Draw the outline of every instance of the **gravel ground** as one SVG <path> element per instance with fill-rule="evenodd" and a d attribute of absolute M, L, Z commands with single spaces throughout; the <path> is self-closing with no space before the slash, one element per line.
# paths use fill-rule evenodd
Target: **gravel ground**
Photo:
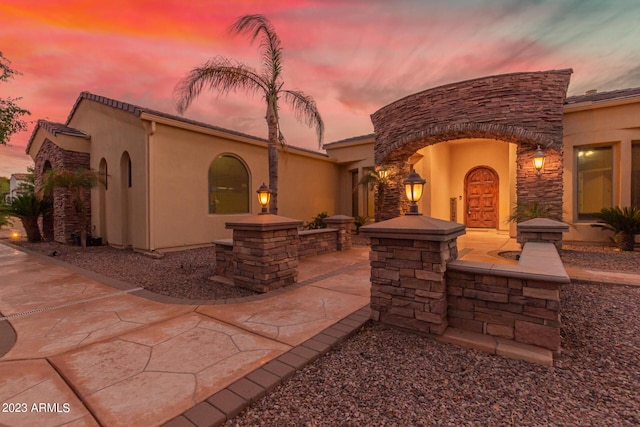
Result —
<path fill-rule="evenodd" d="M 335 350 L 294 375 L 291 379 L 225 425 L 230 426 L 583 426 L 640 426 L 640 333 L 640 288 L 618 286 L 571 284 L 562 289 L 563 328 L 562 333 L 563 352 L 553 369 L 460 348 L 377 324 L 367 326 Z"/>
<path fill-rule="evenodd" d="M 233 298 L 254 295 L 254 292 L 240 288 L 213 283 L 209 278 L 215 275 L 214 247 L 209 247 L 164 253 L 163 258 L 153 258 L 128 250 L 116 249 L 108 246 L 88 247 L 84 250 L 79 247 L 50 242 L 39 243 L 17 242 L 21 246 L 48 255 L 56 252 L 55 258 L 60 260 L 128 283 L 137 285 L 159 294 L 192 299 L 218 299 Z"/>

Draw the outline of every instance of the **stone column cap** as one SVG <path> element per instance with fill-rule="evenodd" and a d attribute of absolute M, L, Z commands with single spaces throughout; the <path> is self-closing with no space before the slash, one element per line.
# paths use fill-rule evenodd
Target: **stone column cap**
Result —
<path fill-rule="evenodd" d="M 466 233 L 465 229 L 465 225 L 449 221 L 443 220 L 421 215 L 405 215 L 384 221 L 360 227 L 360 233 L 368 237 L 420 240 L 437 241 L 448 241 Z"/>
<path fill-rule="evenodd" d="M 517 224 L 517 230 L 524 232 L 569 232 L 569 225 L 565 223 L 558 221 L 553 220 L 546 218 L 535 218 Z"/>
<path fill-rule="evenodd" d="M 245 217 L 236 221 L 230 221 L 225 223 L 225 227 L 228 229 L 239 230 L 246 230 L 267 231 L 297 228 L 303 225 L 303 221 L 272 214 L 263 214 L 261 215 L 253 215 Z"/>
<path fill-rule="evenodd" d="M 334 216 L 327 217 L 323 219 L 323 223 L 324 222 L 328 224 L 335 224 L 350 223 L 355 222 L 355 218 L 345 215 L 332 215 Z"/>

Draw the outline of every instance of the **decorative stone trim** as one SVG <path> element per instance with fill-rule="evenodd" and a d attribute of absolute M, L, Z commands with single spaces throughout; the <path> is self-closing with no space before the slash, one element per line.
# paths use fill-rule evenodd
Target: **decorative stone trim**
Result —
<path fill-rule="evenodd" d="M 569 231 L 569 225 L 561 222 L 545 218 L 534 218 L 534 219 L 522 222 L 517 225 L 517 242 L 523 245 L 528 242 L 545 242 L 552 243 L 559 249 L 562 247 L 562 234 Z"/>
<path fill-rule="evenodd" d="M 352 245 L 352 229 L 355 222 L 355 218 L 344 215 L 334 215 L 326 218 L 322 221 L 326 224 L 328 228 L 337 230 L 337 250 L 341 251 L 350 249 Z"/>

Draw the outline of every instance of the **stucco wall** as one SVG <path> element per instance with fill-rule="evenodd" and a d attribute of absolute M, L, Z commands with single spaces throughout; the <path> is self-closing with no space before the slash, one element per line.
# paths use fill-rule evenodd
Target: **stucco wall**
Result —
<path fill-rule="evenodd" d="M 106 159 L 108 173 L 105 197 L 104 215 L 100 215 L 99 196 L 100 189 L 93 189 L 92 194 L 92 224 L 95 228 L 96 234 L 101 234 L 101 230 L 107 229 L 107 234 L 101 237 L 110 244 L 117 246 L 131 246 L 135 248 L 146 248 L 148 227 L 146 220 L 147 216 L 146 201 L 146 132 L 140 120 L 130 113 L 89 100 L 83 99 L 77 108 L 69 126 L 91 135 L 90 147 L 91 151 L 90 167 L 98 172 L 101 159 Z M 128 189 L 128 182 L 123 182 L 123 175 L 121 169 L 121 160 L 125 150 L 130 156 L 132 167 L 132 187 Z M 128 202 L 122 197 L 123 191 L 128 194 Z M 106 227 L 102 227 L 101 216 L 107 223 Z M 126 173 L 124 179 L 128 181 Z"/>
<path fill-rule="evenodd" d="M 582 107 L 573 105 L 566 107 L 564 119 L 565 134 L 564 139 L 564 167 L 565 171 L 564 180 L 563 220 L 573 225 L 569 232 L 564 235 L 565 240 L 609 241 L 610 233 L 591 227 L 592 221 L 582 221 L 578 220 L 576 211 L 577 181 L 576 163 L 577 159 L 576 149 L 581 146 L 611 146 L 613 150 L 613 206 L 629 206 L 631 202 L 631 152 L 633 143 L 640 143 L 640 129 L 639 125 L 640 109 L 640 103 L 619 102 L 602 103 L 600 108 L 596 105 Z"/>
<path fill-rule="evenodd" d="M 151 142 L 152 196 L 152 249 L 173 248 L 209 243 L 215 239 L 232 237 L 232 231 L 225 228 L 225 223 L 247 214 L 224 215 L 220 214 L 209 214 L 208 199 L 208 175 L 211 164 L 220 154 L 232 154 L 243 161 L 249 172 L 250 186 L 249 190 L 250 210 L 254 215 L 260 211 L 256 191 L 263 182 L 268 182 L 268 168 L 266 144 L 259 142 L 243 142 L 158 123 Z M 307 221 L 321 211 L 327 211 L 331 214 L 335 213 L 337 204 L 334 195 L 338 185 L 338 167 L 332 161 L 299 154 L 293 149 L 288 148 L 280 151 L 279 178 L 279 215 Z"/>

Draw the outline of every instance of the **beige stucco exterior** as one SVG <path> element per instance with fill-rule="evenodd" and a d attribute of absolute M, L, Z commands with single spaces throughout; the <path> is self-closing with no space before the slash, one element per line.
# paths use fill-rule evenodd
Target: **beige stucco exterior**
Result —
<path fill-rule="evenodd" d="M 90 153 L 90 168 L 106 174 L 107 185 L 92 190 L 92 234 L 117 247 L 131 247 L 145 251 L 168 250 L 210 244 L 213 240 L 232 237 L 225 223 L 260 211 L 255 191 L 268 177 L 267 148 L 265 140 L 137 107 L 89 94 L 83 93 L 72 110 L 67 126 L 82 133 L 77 135 L 52 132 L 37 126 L 27 151 L 35 159 L 46 139 L 67 150 Z M 279 180 L 279 215 L 309 222 L 318 213 L 371 216 L 372 193 L 362 186 L 354 186 L 374 165 L 374 134 L 326 144 L 327 155 L 289 147 L 280 147 Z M 572 227 L 565 240 L 607 241 L 609 235 L 590 226 L 592 222 L 578 220 L 576 212 L 576 147 L 609 145 L 613 147 L 613 206 L 628 206 L 631 202 L 631 152 L 633 144 L 640 144 L 640 95 L 611 101 L 573 103 L 564 105 L 564 176 L 563 217 Z M 465 222 L 465 176 L 475 167 L 486 166 L 498 175 L 498 229 L 515 236 L 515 226 L 507 221 L 516 203 L 516 144 L 499 140 L 474 138 L 444 141 L 419 149 L 408 161 L 427 182 L 423 198 L 419 204 L 421 213 L 440 219 Z M 249 174 L 249 214 L 209 214 L 209 167 L 219 155 L 229 155 L 241 160 Z M 128 171 L 129 158 L 131 162 L 131 178 Z"/>

